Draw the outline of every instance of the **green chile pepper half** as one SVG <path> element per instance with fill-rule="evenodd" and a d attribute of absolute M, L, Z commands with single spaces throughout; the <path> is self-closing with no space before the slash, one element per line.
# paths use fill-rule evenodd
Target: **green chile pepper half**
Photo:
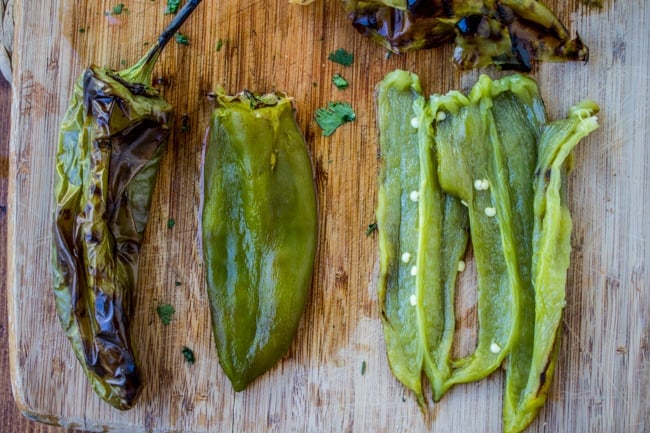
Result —
<path fill-rule="evenodd" d="M 291 99 L 279 94 L 255 95 L 245 92 L 235 96 L 218 95 L 207 138 L 203 169 L 202 243 L 214 336 L 221 365 L 236 391 L 242 390 L 252 381 L 276 364 L 288 350 L 295 335 L 308 298 L 317 244 L 317 205 L 311 163 L 303 136 L 296 123 Z"/>
<path fill-rule="evenodd" d="M 428 125 L 432 124 L 432 114 L 421 94 L 419 79 L 414 74 L 398 70 L 387 75 L 377 87 L 377 109 L 381 156 L 378 203 L 376 211 L 379 241 L 380 269 L 378 289 L 388 359 L 394 376 L 415 394 L 421 406 L 425 404 L 422 382 L 423 371 L 431 384 L 434 399 L 438 400 L 444 391 L 444 385 L 451 372 L 450 357 L 455 321 L 453 310 L 455 281 L 459 264 L 468 243 L 467 212 L 459 200 L 443 193 L 438 182 L 436 157 Z"/>
<path fill-rule="evenodd" d="M 56 203 L 54 219 L 52 260 L 57 314 L 75 353 L 96 393 L 111 405 L 122 410 L 132 408 L 143 386 L 129 330 L 133 311 L 132 294 L 137 284 L 138 262 L 142 241 L 160 161 L 170 130 L 173 108 L 151 86 L 151 72 L 162 49 L 201 0 L 189 1 L 172 21 L 149 52 L 134 67 L 118 72 L 92 65 L 83 73 L 74 88 L 72 100 L 61 126 L 57 151 L 54 194 Z"/>
<path fill-rule="evenodd" d="M 533 301 L 522 306 L 520 326 L 520 338 L 510 357 L 506 377 L 503 411 L 504 429 L 505 433 L 517 433 L 523 431 L 533 420 L 545 402 L 557 361 L 560 337 L 560 323 L 565 301 L 565 288 L 571 248 L 570 241 L 572 222 L 566 199 L 566 176 L 571 164 L 572 151 L 579 141 L 598 128 L 597 114 L 600 108 L 592 101 L 584 101 L 571 108 L 567 119 L 553 121 L 545 126 L 538 144 L 538 160 L 533 179 L 534 189 L 534 209 L 533 213 L 534 229 L 532 237 L 531 280 L 534 288 Z"/>
<path fill-rule="evenodd" d="M 530 274 L 533 194 L 532 179 L 536 161 L 536 144 L 546 118 L 542 101 L 535 82 L 518 74 L 495 81 L 482 75 L 468 97 L 456 92 L 431 98 L 432 110 L 439 120 L 434 125 L 435 141 L 440 163 L 438 171 L 443 190 L 459 198 L 469 207 L 470 230 L 478 277 L 478 345 L 470 356 L 454 362 L 454 370 L 447 385 L 470 382 L 483 378 L 498 368 L 518 337 L 522 297 L 531 295 Z"/>

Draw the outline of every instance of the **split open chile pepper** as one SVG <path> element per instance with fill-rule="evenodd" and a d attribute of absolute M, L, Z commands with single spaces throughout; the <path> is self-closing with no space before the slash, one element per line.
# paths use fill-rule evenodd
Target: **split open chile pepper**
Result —
<path fill-rule="evenodd" d="M 454 384 L 476 381 L 495 371 L 507 357 L 503 415 L 505 432 L 521 432 L 535 417 L 546 399 L 557 358 L 560 322 L 564 305 L 566 276 L 569 264 L 571 219 L 566 202 L 566 173 L 570 165 L 572 151 L 578 141 L 597 128 L 597 105 L 586 100 L 572 108 L 567 119 L 549 122 L 535 81 L 517 74 L 494 81 L 483 75 L 467 96 L 457 91 L 423 100 L 417 75 L 398 70 L 387 75 L 377 88 L 377 112 L 381 157 L 377 213 L 380 265 L 378 292 L 389 364 L 395 377 L 415 393 L 419 404 L 425 404 L 421 373 L 426 373 L 436 401 Z M 466 358 L 452 359 L 454 324 L 454 287 L 466 247 L 469 229 L 477 272 L 477 306 L 479 323 L 476 349 Z"/>
<path fill-rule="evenodd" d="M 579 37 L 572 39 L 567 29 L 548 8 L 536 0 L 438 0 L 426 1 L 414 0 L 343 0 L 344 7 L 356 29 L 396 53 L 439 46 L 443 44 L 454 42 L 456 46 L 453 57 L 454 63 L 461 69 L 471 69 L 493 64 L 503 69 L 530 71 L 534 60 L 553 61 L 588 60 L 588 48 Z"/>
<path fill-rule="evenodd" d="M 415 393 L 420 404 L 425 402 L 421 379 L 425 371 L 433 388 L 434 398 L 438 400 L 444 391 L 444 385 L 451 372 L 450 357 L 455 322 L 453 311 L 455 281 L 459 262 L 464 255 L 468 239 L 468 220 L 467 211 L 458 199 L 444 193 L 440 187 L 437 175 L 437 159 L 429 131 L 424 125 L 418 130 L 417 125 L 431 124 L 431 113 L 424 101 L 418 77 L 405 71 L 396 71 L 387 75 L 377 87 L 377 110 L 381 160 L 380 166 L 378 203 L 376 212 L 379 237 L 380 267 L 378 290 L 387 354 L 391 369 L 396 378 Z"/>
<path fill-rule="evenodd" d="M 475 351 L 468 357 L 454 361 L 455 368 L 447 385 L 470 382 L 483 378 L 498 368 L 512 347 L 518 331 L 519 309 L 522 293 L 531 291 L 529 267 L 531 254 L 533 190 L 532 179 L 535 166 L 537 141 L 546 120 L 543 104 L 535 82 L 520 75 L 514 75 L 495 82 L 483 75 L 467 97 L 457 91 L 431 97 L 432 110 L 440 120 L 435 123 L 434 140 L 440 163 L 438 173 L 443 190 L 463 200 L 469 211 L 471 237 L 477 271 L 478 289 L 478 342 Z"/>
<path fill-rule="evenodd" d="M 533 183 L 534 193 L 531 274 L 534 301 L 522 305 L 519 338 L 517 342 L 518 351 L 512 350 L 507 369 L 503 409 L 504 429 L 505 433 L 517 433 L 522 431 L 532 422 L 545 402 L 552 380 L 559 353 L 562 314 L 566 300 L 566 278 L 570 260 L 572 219 L 567 202 L 567 174 L 572 165 L 573 156 L 572 152 L 579 141 L 598 128 L 597 114 L 600 108 L 593 101 L 584 101 L 570 108 L 567 118 L 551 122 L 545 125 L 538 143 L 538 160 L 534 173 Z"/>
<path fill-rule="evenodd" d="M 295 335 L 309 295 L 317 243 L 317 203 L 311 163 L 304 138 L 296 123 L 291 99 L 281 94 L 256 95 L 245 92 L 235 96 L 217 95 L 217 107 L 213 113 L 205 146 L 203 167 L 202 244 L 213 329 L 220 364 L 236 391 L 243 390 L 256 378 L 275 365 L 288 351 Z"/>
<path fill-rule="evenodd" d="M 146 55 L 130 69 L 118 71 L 92 66 L 85 70 L 75 85 L 72 100 L 61 126 L 56 158 L 55 187 L 55 208 L 53 238 L 53 264 L 54 290 L 57 314 L 75 353 L 96 393 L 111 405 L 122 410 L 131 409 L 141 391 L 143 384 L 130 334 L 130 325 L 134 308 L 132 300 L 137 283 L 139 256 L 159 165 L 171 129 L 173 109 L 152 87 L 151 73 L 161 51 L 202 0 L 191 0 L 182 8 Z"/>

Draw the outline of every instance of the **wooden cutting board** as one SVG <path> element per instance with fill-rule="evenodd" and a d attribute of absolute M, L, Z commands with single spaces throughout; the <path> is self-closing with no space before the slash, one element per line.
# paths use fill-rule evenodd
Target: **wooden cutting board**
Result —
<path fill-rule="evenodd" d="M 12 382 L 17 405 L 28 418 L 93 431 L 140 432 L 409 432 L 436 431 L 473 433 L 501 432 L 501 371 L 476 384 L 456 387 L 423 416 L 410 394 L 390 374 L 385 355 L 375 289 L 377 272 L 376 235 L 365 236 L 366 227 L 375 220 L 377 147 L 373 98 L 374 85 L 388 72 L 399 67 L 419 73 L 426 93 L 469 88 L 479 73 L 459 73 L 450 65 L 451 47 L 389 58 L 381 47 L 359 36 L 348 23 L 339 2 L 320 0 L 304 8 L 279 0 L 204 1 L 182 30 L 190 40 L 189 47 L 171 43 L 156 69 L 164 96 L 175 105 L 179 117 L 187 114 L 191 131 L 184 133 L 178 121 L 163 161 L 141 259 L 141 280 L 135 296 L 137 312 L 133 328 L 147 386 L 136 408 L 124 414 L 110 407 L 93 394 L 57 322 L 51 290 L 50 259 L 54 157 L 57 133 L 75 79 L 90 62 L 119 69 L 136 61 L 168 21 L 163 0 L 124 0 L 125 10 L 118 16 L 109 13 L 118 2 L 59 0 L 16 2 L 16 48 L 10 160 L 8 253 L 8 304 Z M 575 170 L 570 177 L 571 206 L 574 216 L 573 248 L 559 365 L 547 404 L 528 432 L 644 432 L 650 428 L 649 274 L 650 152 L 646 143 L 648 132 L 650 9 L 641 1 L 605 0 L 603 9 L 591 9 L 576 1 L 551 0 L 549 6 L 590 45 L 592 55 L 588 64 L 542 64 L 535 72 L 551 118 L 563 117 L 569 106 L 588 96 L 602 104 L 601 128 L 577 148 Z M 220 84 L 229 92 L 282 90 L 296 97 L 297 117 L 312 154 L 320 203 L 320 246 L 310 302 L 292 348 L 283 361 L 241 393 L 235 394 L 219 367 L 210 329 L 208 308 L 197 238 L 201 141 L 213 105 L 204 95 Z M 313 120 L 314 110 L 332 101 L 350 101 L 358 118 L 326 139 Z M 459 352 L 470 350 L 475 322 L 471 302 L 474 286 L 470 270 L 460 289 Z M 329 53 L 342 46 L 356 57 L 350 68 L 326 60 Z M 160 303 L 170 303 L 177 309 L 172 324 L 164 327 L 154 311 Z M 347 90 L 337 90 L 330 81 L 337 71 L 352 83 Z M 196 364 L 186 363 L 181 352 L 183 345 L 195 350 Z"/>

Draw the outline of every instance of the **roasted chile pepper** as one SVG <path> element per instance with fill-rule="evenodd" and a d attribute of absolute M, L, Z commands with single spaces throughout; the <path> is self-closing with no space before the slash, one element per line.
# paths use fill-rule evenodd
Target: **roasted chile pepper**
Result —
<path fill-rule="evenodd" d="M 416 394 L 419 404 L 424 405 L 425 401 L 422 385 L 423 371 L 427 375 L 436 401 L 442 394 L 442 388 L 451 371 L 449 360 L 454 330 L 453 304 L 455 280 L 458 270 L 458 262 L 464 254 L 468 239 L 466 210 L 458 200 L 443 193 L 437 180 L 436 157 L 427 125 L 431 125 L 432 115 L 422 96 L 418 76 L 404 71 L 396 71 L 387 75 L 377 87 L 377 107 L 381 157 L 377 211 L 380 263 L 378 292 L 388 359 L 394 376 Z"/>
<path fill-rule="evenodd" d="M 530 261 L 530 242 L 525 239 L 532 237 L 532 175 L 536 159 L 536 143 L 545 120 L 543 104 L 534 81 L 519 75 L 494 81 L 483 75 L 467 97 L 457 92 L 431 98 L 432 112 L 444 114 L 435 125 L 435 141 L 440 163 L 438 170 L 443 190 L 458 197 L 469 207 L 470 229 L 478 276 L 478 344 L 471 356 L 453 362 L 455 368 L 446 386 L 479 380 L 497 369 L 512 347 L 518 331 L 519 310 L 522 294 L 530 285 L 530 276 L 525 263 Z"/>
<path fill-rule="evenodd" d="M 588 101 L 571 108 L 568 119 L 547 123 L 544 105 L 535 82 L 518 74 L 495 81 L 483 75 L 467 97 L 459 92 L 433 96 L 425 103 L 416 76 L 403 71 L 392 72 L 379 84 L 377 93 L 379 138 L 382 156 L 377 214 L 380 255 L 379 298 L 389 361 L 394 375 L 417 395 L 418 403 L 423 404 L 421 372 L 427 373 L 436 400 L 454 384 L 479 380 L 494 371 L 508 356 L 503 414 L 505 433 L 519 433 L 529 425 L 545 402 L 557 360 L 561 316 L 565 301 L 566 274 L 569 264 L 571 219 L 566 202 L 566 174 L 571 164 L 571 153 L 578 141 L 597 128 L 597 105 Z M 458 360 L 451 360 L 453 333 L 453 289 L 458 261 L 463 258 L 468 216 L 478 276 L 478 344 L 471 356 Z M 452 202 L 460 199 L 462 212 L 449 219 L 442 211 Z"/>
<path fill-rule="evenodd" d="M 566 176 L 571 164 L 572 151 L 579 141 L 598 128 L 597 114 L 600 108 L 592 101 L 585 101 L 569 109 L 568 118 L 551 122 L 544 127 L 538 146 L 538 160 L 533 179 L 534 199 L 531 268 L 531 279 L 534 290 L 532 303 L 528 303 L 521 312 L 521 338 L 516 342 L 520 352 L 513 351 L 508 364 L 503 410 L 504 428 L 505 433 L 517 433 L 523 431 L 534 419 L 545 402 L 557 361 L 560 337 L 560 324 L 565 301 L 565 288 L 571 248 L 570 241 L 572 222 L 566 199 Z"/>
<path fill-rule="evenodd" d="M 218 95 L 207 138 L 203 168 L 202 244 L 214 336 L 221 365 L 236 391 L 242 390 L 252 381 L 276 364 L 288 350 L 294 338 L 309 295 L 317 243 L 317 205 L 311 163 L 304 138 L 296 123 L 291 99 L 279 94 L 255 95 L 245 92 L 235 96 Z"/>
<path fill-rule="evenodd" d="M 55 205 L 53 236 L 53 270 L 56 307 L 60 321 L 76 355 L 97 394 L 111 405 L 123 411 L 131 408 L 141 391 L 143 385 L 129 331 L 133 310 L 132 295 L 137 283 L 138 259 L 160 160 L 170 131 L 173 108 L 151 86 L 151 73 L 162 49 L 201 0 L 191 0 L 180 11 L 147 54 L 134 67 L 118 72 L 91 65 L 81 76 L 74 88 L 72 100 L 61 126 L 56 160 Z"/>
<path fill-rule="evenodd" d="M 396 53 L 434 47 L 454 41 L 456 45 L 453 59 L 458 68 L 466 70 L 493 64 L 503 69 L 531 71 L 532 60 L 555 61 L 588 60 L 588 49 L 579 37 L 571 39 L 567 29 L 545 6 L 534 0 L 441 0 L 429 1 L 407 0 L 343 0 L 345 9 L 356 29 Z"/>

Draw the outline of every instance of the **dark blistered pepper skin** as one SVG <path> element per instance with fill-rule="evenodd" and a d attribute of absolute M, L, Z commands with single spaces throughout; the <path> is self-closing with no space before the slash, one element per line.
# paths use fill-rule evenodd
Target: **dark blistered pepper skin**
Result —
<path fill-rule="evenodd" d="M 130 334 L 130 326 L 133 310 L 132 298 L 137 282 L 139 257 L 161 157 L 170 133 L 173 109 L 151 86 L 151 72 L 162 49 L 202 0 L 190 0 L 179 12 L 146 55 L 131 68 L 118 72 L 95 66 L 88 67 L 74 87 L 72 99 L 61 126 L 57 150 L 54 193 L 55 201 L 52 254 L 53 286 L 58 317 L 76 355 L 93 388 L 100 397 L 117 409 L 126 410 L 131 408 L 142 390 L 143 384 Z"/>
<path fill-rule="evenodd" d="M 204 172 L 202 220 L 202 243 L 214 336 L 221 366 L 238 392 L 278 362 L 287 352 L 294 338 L 309 295 L 317 243 L 317 206 L 311 163 L 304 139 L 295 121 L 291 99 L 274 94 L 257 97 L 248 92 L 232 97 L 218 96 L 219 106 L 213 113 L 206 145 L 203 168 Z"/>
<path fill-rule="evenodd" d="M 354 27 L 361 33 L 384 45 L 388 49 L 397 53 L 429 48 L 455 41 L 453 61 L 461 69 L 467 70 L 493 64 L 500 68 L 530 72 L 533 60 L 556 61 L 578 60 L 587 61 L 589 53 L 588 48 L 579 37 L 572 39 L 566 27 L 542 4 L 534 0 L 503 0 L 498 2 L 479 0 L 437 0 L 431 1 L 389 0 L 360 1 L 356 0 L 342 0 Z"/>
<path fill-rule="evenodd" d="M 121 409 L 130 409 L 141 390 L 141 379 L 129 333 L 130 321 L 133 312 L 132 293 L 136 284 L 139 253 L 161 155 L 169 135 L 172 107 L 150 90 L 137 89 L 139 94 L 134 93 L 134 87 L 110 72 L 98 67 L 89 67 L 76 87 L 72 104 L 62 125 L 57 160 L 56 201 L 54 235 L 54 269 L 57 312 L 74 350 L 99 395 L 113 405 Z"/>

